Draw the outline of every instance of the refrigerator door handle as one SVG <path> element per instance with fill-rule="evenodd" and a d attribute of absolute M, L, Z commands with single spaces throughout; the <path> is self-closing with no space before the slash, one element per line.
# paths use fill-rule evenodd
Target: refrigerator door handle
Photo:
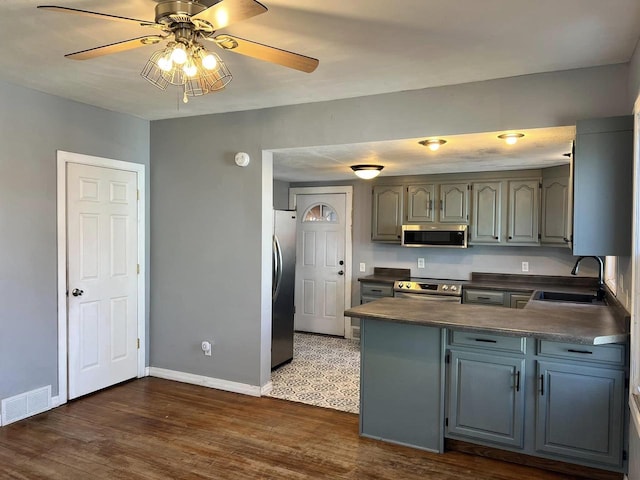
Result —
<path fill-rule="evenodd" d="M 272 299 L 276 298 L 279 292 L 280 287 L 283 273 L 283 265 L 282 252 L 279 240 L 275 234 L 273 237 L 273 262 L 274 266 L 273 270 L 272 291 Z"/>

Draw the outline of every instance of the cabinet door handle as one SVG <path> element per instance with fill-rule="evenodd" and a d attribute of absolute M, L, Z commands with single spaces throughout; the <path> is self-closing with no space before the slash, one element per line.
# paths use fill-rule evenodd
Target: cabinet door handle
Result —
<path fill-rule="evenodd" d="M 444 205 L 443 200 L 440 200 L 440 210 L 443 211 L 444 207 Z"/>
<path fill-rule="evenodd" d="M 380 293 L 383 291 L 379 289 L 371 289 L 372 292 L 376 292 Z"/>
<path fill-rule="evenodd" d="M 520 371 L 517 371 L 516 374 L 516 392 L 519 392 L 520 390 Z"/>
<path fill-rule="evenodd" d="M 496 340 L 488 339 L 479 338 L 475 338 L 476 343 L 477 342 L 492 343 L 497 343 L 497 341 Z"/>
<path fill-rule="evenodd" d="M 544 396 L 544 374 L 541 374 L 540 377 L 540 395 L 543 396 Z"/>
<path fill-rule="evenodd" d="M 480 296 L 476 298 L 479 300 L 491 300 L 491 298 L 489 297 Z"/>
<path fill-rule="evenodd" d="M 567 351 L 571 353 L 586 354 L 593 354 L 593 352 L 592 351 L 584 350 L 568 349 Z"/>

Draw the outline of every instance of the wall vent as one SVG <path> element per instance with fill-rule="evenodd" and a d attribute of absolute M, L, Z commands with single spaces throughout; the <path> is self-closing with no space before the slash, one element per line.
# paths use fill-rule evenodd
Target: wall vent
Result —
<path fill-rule="evenodd" d="M 6 425 L 51 409 L 51 385 L 37 389 L 2 400 L 0 408 L 2 416 L 2 425 Z"/>

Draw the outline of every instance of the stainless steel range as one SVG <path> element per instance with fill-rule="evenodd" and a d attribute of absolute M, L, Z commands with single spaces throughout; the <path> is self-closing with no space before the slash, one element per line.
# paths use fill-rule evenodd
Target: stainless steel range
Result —
<path fill-rule="evenodd" d="M 394 284 L 394 293 L 395 297 L 408 298 L 416 298 L 428 301 L 442 301 L 454 303 L 461 303 L 462 291 L 462 286 L 463 282 L 459 280 L 447 280 L 433 279 L 413 278 L 409 280 L 396 281 Z"/>

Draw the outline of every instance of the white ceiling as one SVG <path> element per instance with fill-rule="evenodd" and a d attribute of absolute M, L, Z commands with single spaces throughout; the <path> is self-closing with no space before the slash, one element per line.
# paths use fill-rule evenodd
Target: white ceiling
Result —
<path fill-rule="evenodd" d="M 521 130 L 526 135 L 514 145 L 509 145 L 496 137 L 503 131 L 439 137 L 447 141 L 438 151 L 434 152 L 418 143 L 422 138 L 332 146 L 299 148 L 274 151 L 274 179 L 291 182 L 299 182 L 323 180 L 353 180 L 355 176 L 349 166 L 359 164 L 373 164 L 385 166 L 380 176 L 392 176 L 525 169 L 549 167 L 568 163 L 569 159 L 562 154 L 570 152 L 575 134 L 575 126 Z"/>
<path fill-rule="evenodd" d="M 224 32 L 318 58 L 321 66 L 312 74 L 306 74 L 217 49 L 235 77 L 225 91 L 190 100 L 186 106 L 180 102 L 179 89 L 161 92 L 141 78 L 138 74 L 155 47 L 151 46 L 87 61 L 66 60 L 63 54 L 156 32 L 132 25 L 35 9 L 38 4 L 48 3 L 124 16 L 153 20 L 154 0 L 3 0 L 0 21 L 0 78 L 41 91 L 147 119 L 157 119 L 260 108 L 438 86 L 549 71 L 628 62 L 640 34 L 640 2 L 636 0 L 399 0 L 263 0 L 270 12 L 228 27 Z"/>
<path fill-rule="evenodd" d="M 535 73 L 628 62 L 640 35 L 640 0 L 399 0 L 262 0 L 270 11 L 220 31 L 320 59 L 318 70 L 309 75 L 212 47 L 223 58 L 235 78 L 224 91 L 192 99 L 184 105 L 178 88 L 161 92 L 138 75 L 155 47 L 151 46 L 85 61 L 67 60 L 64 54 L 157 32 L 129 24 L 35 9 L 38 4 L 52 4 L 153 21 L 155 0 L 3 0 L 0 21 L 0 79 L 66 98 L 151 120 L 253 109 L 424 88 Z M 382 175 L 396 175 L 542 167 L 562 163 L 575 130 L 568 128 L 530 130 L 524 140 L 509 149 L 494 137 L 498 132 L 447 137 L 448 143 L 436 154 L 417 144 L 417 139 L 281 151 L 275 153 L 274 178 L 292 181 L 353 179 L 349 166 L 358 163 L 379 163 L 385 166 Z M 216 0 L 202 0 L 209 5 Z"/>

